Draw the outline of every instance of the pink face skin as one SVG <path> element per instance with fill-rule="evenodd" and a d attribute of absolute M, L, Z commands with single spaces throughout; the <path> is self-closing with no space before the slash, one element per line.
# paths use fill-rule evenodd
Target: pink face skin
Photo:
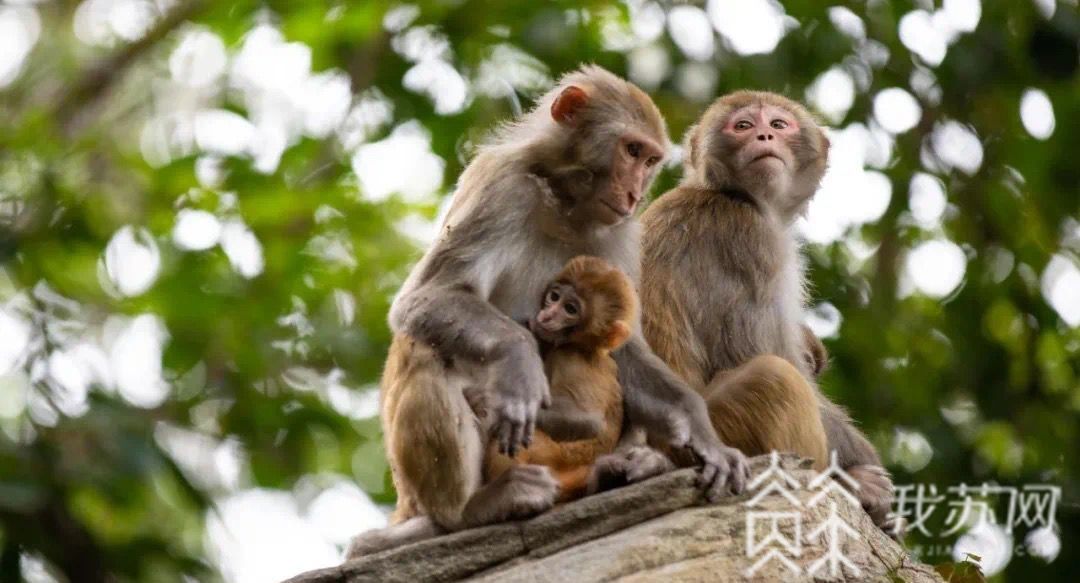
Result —
<path fill-rule="evenodd" d="M 797 119 L 785 109 L 767 104 L 753 104 L 732 112 L 721 131 L 738 145 L 740 167 L 744 168 L 759 163 L 791 166 L 794 162 L 791 144 L 798 137 L 800 129 Z"/>
<path fill-rule="evenodd" d="M 610 191 L 601 195 L 601 202 L 611 210 L 617 221 L 632 215 L 650 183 L 654 169 L 663 159 L 665 152 L 663 148 L 650 138 L 632 133 L 626 133 L 617 141 L 612 164 Z"/>
<path fill-rule="evenodd" d="M 582 316 L 583 306 L 577 293 L 571 286 L 561 283 L 553 283 L 545 292 L 540 310 L 530 323 L 530 329 L 539 337 L 546 342 L 557 343 L 569 328 L 578 324 Z"/>

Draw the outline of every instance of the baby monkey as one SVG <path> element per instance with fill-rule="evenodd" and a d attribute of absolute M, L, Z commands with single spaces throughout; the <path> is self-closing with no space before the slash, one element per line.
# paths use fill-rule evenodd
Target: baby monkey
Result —
<path fill-rule="evenodd" d="M 572 259 L 544 290 L 539 311 L 527 324 L 539 342 L 552 400 L 550 407 L 540 410 L 532 444 L 512 457 L 499 453 L 497 443 L 490 444 L 484 463 L 484 481 L 492 481 L 515 465 L 529 464 L 544 466 L 552 472 L 559 485 L 558 501 L 574 500 L 587 493 L 592 464 L 599 456 L 613 452 L 622 430 L 623 410 L 622 392 L 617 379 L 617 366 L 610 354 L 629 338 L 637 309 L 637 299 L 632 283 L 624 273 L 599 257 L 579 256 Z M 465 394 L 478 417 L 486 417 L 482 387 Z"/>

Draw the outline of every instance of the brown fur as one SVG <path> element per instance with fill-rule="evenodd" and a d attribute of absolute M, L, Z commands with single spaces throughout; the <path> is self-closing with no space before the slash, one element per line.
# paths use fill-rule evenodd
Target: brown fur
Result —
<path fill-rule="evenodd" d="M 560 484 L 545 465 L 517 465 L 487 483 L 482 480 L 483 461 L 490 438 L 510 457 L 530 442 L 541 405 L 551 399 L 543 363 L 531 334 L 515 322 L 529 318 L 546 283 L 575 255 L 600 256 L 636 282 L 639 271 L 638 226 L 631 213 L 652 182 L 669 143 L 662 118 L 653 102 L 638 88 L 598 67 L 588 66 L 567 75 L 521 119 L 502 128 L 463 172 L 438 239 L 413 269 L 390 310 L 389 322 L 395 335 L 383 380 L 382 417 L 394 483 L 399 495 L 394 528 L 354 540 L 355 553 L 373 552 L 441 530 L 453 530 L 536 514 L 552 506 Z M 728 476 L 736 476 L 732 490 L 741 490 L 747 471 L 744 456 L 718 442 L 703 401 L 679 380 L 648 350 L 634 321 L 631 340 L 615 354 L 627 420 L 655 438 L 689 448 L 702 459 L 711 498 L 729 486 Z M 491 399 L 483 426 L 465 396 L 482 385 Z M 563 363 L 552 375 L 571 374 L 575 365 Z M 584 367 L 598 372 L 611 365 L 585 361 Z"/>
<path fill-rule="evenodd" d="M 448 437 L 462 431 L 464 425 L 477 423 L 459 404 L 451 401 L 453 394 L 443 389 L 434 369 L 417 365 L 435 357 L 432 349 L 403 335 L 394 337 L 384 374 L 384 379 L 409 379 L 409 391 L 394 383 L 385 383 L 382 400 L 384 439 L 393 476 L 406 475 L 419 477 L 417 481 L 398 481 L 397 486 L 398 504 L 390 520 L 391 524 L 397 524 L 422 513 L 416 495 L 417 489 L 429 493 L 427 506 L 436 510 L 447 509 L 461 511 L 466 501 L 460 483 L 478 482 L 479 476 L 467 476 L 461 445 Z M 446 471 L 429 472 L 430 459 L 442 460 Z M 440 523 L 454 523 L 461 520 L 460 515 L 435 516 Z M 417 447 L 431 454 L 432 458 L 409 455 Z M 457 413 L 451 415 L 431 416 L 432 409 Z"/>
<path fill-rule="evenodd" d="M 827 451 L 836 450 L 842 467 L 880 467 L 878 455 L 843 410 L 819 393 L 813 381 L 827 357 L 820 342 L 801 325 L 804 302 L 803 264 L 791 224 L 804 210 L 825 172 L 829 141 L 803 106 L 772 93 L 741 91 L 717 100 L 688 134 L 684 178 L 679 187 L 657 199 L 644 213 L 642 301 L 644 334 L 657 354 L 706 399 L 712 421 L 722 439 L 752 455 L 776 450 L 791 451 L 813 458 L 820 469 L 828 463 Z M 883 470 L 871 472 L 877 482 L 858 492 L 876 520 L 891 501 L 891 492 L 879 484 Z M 755 153 L 762 148 L 774 148 L 777 160 L 762 163 Z M 749 123 L 749 133 L 737 134 L 738 123 Z M 776 118 L 770 106 L 786 112 L 787 118 Z"/>
<path fill-rule="evenodd" d="M 597 458 L 614 450 L 622 430 L 623 412 L 622 392 L 617 379 L 617 367 L 610 353 L 624 342 L 637 315 L 637 301 L 632 282 L 620 271 L 599 258 L 583 256 L 572 259 L 553 282 L 571 285 L 583 303 L 583 318 L 568 335 L 567 340 L 545 350 L 544 363 L 553 399 L 566 399 L 577 410 L 594 414 L 602 420 L 600 433 L 588 439 L 558 442 L 538 428 L 530 446 L 513 458 L 499 453 L 495 444 L 490 445 L 485 465 L 485 479 L 492 480 L 514 464 L 535 464 L 550 467 L 560 484 L 559 501 L 573 500 L 585 494 L 590 469 Z"/>

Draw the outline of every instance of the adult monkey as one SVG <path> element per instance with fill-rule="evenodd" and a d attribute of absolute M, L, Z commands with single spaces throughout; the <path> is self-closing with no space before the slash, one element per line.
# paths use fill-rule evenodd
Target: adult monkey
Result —
<path fill-rule="evenodd" d="M 490 435 L 508 455 L 529 444 L 540 406 L 549 399 L 546 378 L 534 337 L 517 322 L 529 318 L 545 285 L 574 255 L 594 255 L 607 260 L 636 280 L 639 272 L 639 236 L 633 212 L 651 184 L 668 147 L 665 125 L 655 105 L 642 90 L 598 67 L 588 66 L 567 75 L 522 119 L 504 128 L 491 144 L 484 146 L 462 175 L 439 239 L 412 270 L 390 311 L 390 325 L 395 334 L 384 375 L 382 412 L 387 450 L 399 499 L 392 523 L 418 518 L 389 541 L 353 545 L 365 552 L 432 534 L 433 529 L 453 530 L 538 513 L 552 506 L 558 485 L 544 466 L 517 466 L 489 484 L 481 484 L 481 467 L 487 441 L 462 392 L 475 383 L 488 383 Z M 742 490 L 749 472 L 744 455 L 718 441 L 703 401 L 655 356 L 641 337 L 639 322 L 634 322 L 635 336 L 615 354 L 629 422 L 661 442 L 691 450 L 703 464 L 702 478 L 710 498 Z M 628 448 L 622 458 L 609 458 L 605 467 L 633 480 L 667 468 L 659 454 Z"/>
<path fill-rule="evenodd" d="M 641 217 L 644 226 L 641 300 L 645 338 L 664 361 L 705 398 L 720 439 L 752 456 L 774 450 L 793 451 L 815 459 L 820 469 L 828 463 L 827 451 L 836 451 L 839 465 L 859 483 L 855 494 L 878 525 L 885 528 L 893 494 L 892 483 L 872 445 L 854 426 L 848 414 L 821 394 L 812 381 L 827 359 L 820 342 L 801 326 L 805 295 L 803 266 L 792 226 L 818 188 L 826 167 L 829 141 L 803 106 L 773 93 L 741 91 L 717 100 L 688 134 L 683 183 L 654 202 Z"/>

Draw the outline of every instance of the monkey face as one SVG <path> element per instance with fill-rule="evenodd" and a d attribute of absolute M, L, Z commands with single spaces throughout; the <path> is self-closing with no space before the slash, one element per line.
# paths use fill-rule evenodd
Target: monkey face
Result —
<path fill-rule="evenodd" d="M 720 191 L 737 191 L 751 198 L 755 203 L 776 213 L 781 220 L 789 223 L 804 211 L 808 202 L 818 188 L 827 166 L 829 141 L 824 132 L 802 105 L 778 94 L 756 91 L 739 91 L 720 98 L 707 111 L 698 125 L 691 129 L 687 136 L 684 183 Z"/>
<path fill-rule="evenodd" d="M 801 129 L 797 118 L 785 108 L 763 103 L 756 103 L 734 110 L 726 119 L 720 131 L 731 153 L 730 163 L 733 171 L 743 185 L 763 193 L 781 193 L 789 190 L 792 178 L 798 169 L 795 150 L 801 138 Z"/>
<path fill-rule="evenodd" d="M 600 214 L 601 218 L 607 217 L 606 224 L 613 224 L 619 222 L 632 215 L 652 182 L 656 167 L 664 157 L 665 150 L 653 140 L 642 134 L 627 132 L 616 139 L 613 149 L 609 182 L 596 195 L 601 208 L 607 211 Z"/>
<path fill-rule="evenodd" d="M 615 225 L 632 216 L 644 195 L 648 190 L 666 153 L 667 136 L 654 105 L 640 90 L 630 91 L 631 103 L 615 107 L 611 104 L 595 103 L 589 90 L 572 85 L 563 89 L 551 106 L 552 117 L 568 134 L 572 146 L 564 151 L 568 158 L 561 162 L 569 169 L 546 173 L 553 188 L 559 190 L 570 207 L 568 214 L 585 222 L 595 222 L 606 225 Z M 652 123 L 644 123 L 632 113 L 634 109 L 652 114 Z"/>
<path fill-rule="evenodd" d="M 576 291 L 568 284 L 556 282 L 550 285 L 545 292 L 540 310 L 530 323 L 530 328 L 535 335 L 545 342 L 557 345 L 567 341 L 571 331 L 582 321 L 584 314 L 584 305 Z"/>

